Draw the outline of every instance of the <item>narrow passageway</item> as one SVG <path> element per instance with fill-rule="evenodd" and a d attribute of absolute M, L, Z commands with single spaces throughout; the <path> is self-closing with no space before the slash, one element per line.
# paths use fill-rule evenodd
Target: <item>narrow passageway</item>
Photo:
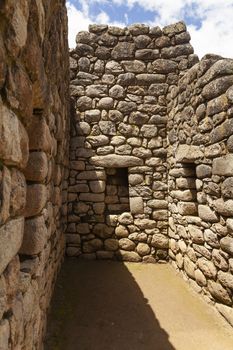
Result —
<path fill-rule="evenodd" d="M 232 329 L 216 312 L 213 308 L 208 305 L 190 290 L 186 284 L 169 265 L 161 265 L 126 263 L 102 261 L 80 261 L 68 259 L 63 266 L 56 285 L 49 317 L 45 349 L 50 350 L 233 350 L 233 334 Z"/>

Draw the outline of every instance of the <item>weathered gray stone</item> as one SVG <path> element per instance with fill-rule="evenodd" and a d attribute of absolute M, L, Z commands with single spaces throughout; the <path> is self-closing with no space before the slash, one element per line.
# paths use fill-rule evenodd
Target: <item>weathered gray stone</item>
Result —
<path fill-rule="evenodd" d="M 120 112 L 124 114 L 128 114 L 136 110 L 137 108 L 137 104 L 134 102 L 120 101 L 118 104 L 117 108 Z"/>
<path fill-rule="evenodd" d="M 44 181 L 48 173 L 48 162 L 46 154 L 43 152 L 30 152 L 28 162 L 26 167 L 24 170 L 24 174 L 27 180 L 40 182 Z"/>
<path fill-rule="evenodd" d="M 119 216 L 118 220 L 120 224 L 125 225 L 129 225 L 133 223 L 133 218 L 131 214 L 129 213 L 123 213 Z"/>
<path fill-rule="evenodd" d="M 139 262 L 141 261 L 141 257 L 136 252 L 121 250 L 119 250 L 118 257 L 120 259 L 124 261 L 135 262 Z"/>
<path fill-rule="evenodd" d="M 20 254 L 29 255 L 35 255 L 41 252 L 43 249 L 49 237 L 49 234 L 45 224 L 45 221 L 43 216 L 39 216 L 35 218 L 27 219 L 25 222 L 23 241 L 19 252 Z"/>
<path fill-rule="evenodd" d="M 86 95 L 89 97 L 103 97 L 107 95 L 107 86 L 105 85 L 89 85 L 91 86 L 87 86 L 86 91 Z"/>
<path fill-rule="evenodd" d="M 89 241 L 83 243 L 83 252 L 85 253 L 89 253 L 96 252 L 98 250 L 102 249 L 103 245 L 103 243 L 100 239 L 96 238 L 94 239 L 93 239 Z"/>
<path fill-rule="evenodd" d="M 94 147 L 97 147 L 107 145 L 109 142 L 109 138 L 107 136 L 103 135 L 100 135 L 96 136 L 90 136 L 85 139 Z"/>
<path fill-rule="evenodd" d="M 122 225 L 120 225 L 116 227 L 115 232 L 116 236 L 122 238 L 128 237 L 129 233 L 126 227 Z"/>
<path fill-rule="evenodd" d="M 95 193 L 101 193 L 105 191 L 106 184 L 105 181 L 97 180 L 99 181 L 90 181 L 89 184 L 91 191 Z"/>
<path fill-rule="evenodd" d="M 210 140 L 212 144 L 213 144 L 222 140 L 232 135 L 233 131 L 233 120 L 232 118 L 225 121 L 220 125 L 213 129 L 213 130 L 210 134 Z"/>
<path fill-rule="evenodd" d="M 226 253 L 223 252 L 216 249 L 213 249 L 212 256 L 212 261 L 214 262 L 215 266 L 219 268 L 224 271 L 227 271 L 228 269 L 228 264 L 224 256 L 224 253 L 226 256 Z"/>
<path fill-rule="evenodd" d="M 182 32 L 186 31 L 186 26 L 184 22 L 182 21 L 180 21 L 173 24 L 169 25 L 168 25 L 163 28 L 163 33 L 169 36 L 171 35 L 178 34 Z"/>
<path fill-rule="evenodd" d="M 112 98 L 110 97 L 104 97 L 100 99 L 98 104 L 98 108 L 108 110 L 112 109 L 113 107 L 114 102 Z"/>
<path fill-rule="evenodd" d="M 132 214 L 143 214 L 144 212 L 144 206 L 143 199 L 140 197 L 130 197 L 130 210 Z"/>
<path fill-rule="evenodd" d="M 201 178 L 211 177 L 212 173 L 212 169 L 211 166 L 205 165 L 206 164 L 201 164 L 196 167 L 196 173 L 197 177 L 203 179 Z"/>
<path fill-rule="evenodd" d="M 210 261 L 204 258 L 199 258 L 197 262 L 198 266 L 202 272 L 203 272 L 206 277 L 214 279 L 215 278 L 217 274 L 217 270 L 213 263 L 213 262 Z"/>
<path fill-rule="evenodd" d="M 218 222 L 219 220 L 217 215 L 214 211 L 210 209 L 210 207 L 206 205 L 203 205 L 199 204 L 198 207 L 198 214 L 200 218 L 204 221 L 211 222 L 211 223 Z"/>
<path fill-rule="evenodd" d="M 212 247 L 219 248 L 220 246 L 217 234 L 212 231 L 213 230 L 207 229 L 204 232 L 204 236 L 205 240 L 208 244 L 209 245 Z"/>
<path fill-rule="evenodd" d="M 148 115 L 137 111 L 138 112 L 133 112 L 130 114 L 129 123 L 131 124 L 142 125 L 146 123 L 148 121 L 149 117 Z"/>
<path fill-rule="evenodd" d="M 222 94 L 232 85 L 233 85 L 233 76 L 224 76 L 226 77 L 221 77 L 210 82 L 206 85 L 204 87 L 202 91 L 202 96 L 207 100 L 213 99 L 218 96 Z"/>
<path fill-rule="evenodd" d="M 203 152 L 201 151 L 199 146 L 187 145 L 179 145 L 179 146 L 176 153 L 176 158 L 177 162 L 186 163 L 192 162 L 203 157 Z"/>
<path fill-rule="evenodd" d="M 118 240 L 109 238 L 110 239 L 106 239 L 104 242 L 105 249 L 108 251 L 115 251 L 117 250 L 119 246 L 119 242 Z"/>
<path fill-rule="evenodd" d="M 85 112 L 85 120 L 87 123 L 91 123 L 98 122 L 100 119 L 100 115 L 101 117 L 100 111 L 97 109 L 95 109 L 91 110 L 91 109 Z"/>
<path fill-rule="evenodd" d="M 44 208 L 47 201 L 47 189 L 45 185 L 39 184 L 32 184 L 27 186 L 26 205 L 24 211 L 24 215 L 25 217 L 29 217 L 34 216 L 40 213 L 43 208 Z"/>
<path fill-rule="evenodd" d="M 228 176 L 232 176 L 233 174 L 233 156 L 232 154 L 228 154 L 228 155 L 218 158 L 214 159 L 213 162 L 213 175 Z"/>
<path fill-rule="evenodd" d="M 21 218 L 14 219 L 9 221 L 4 225 L 0 227 L 0 274 L 3 272 L 9 263 L 18 252 L 22 243 L 24 226 L 24 220 L 21 216 Z"/>
<path fill-rule="evenodd" d="M 186 256 L 184 258 L 184 269 L 187 274 L 187 275 L 193 279 L 195 279 L 195 271 L 196 267 L 194 263 Z"/>
<path fill-rule="evenodd" d="M 121 249 L 125 250 L 130 251 L 134 250 L 136 246 L 134 242 L 127 238 L 121 238 L 119 241 L 119 245 L 120 249 Z"/>
<path fill-rule="evenodd" d="M 81 201 L 94 202 L 102 202 L 104 199 L 104 193 L 81 193 L 79 196 L 79 198 Z"/>
<path fill-rule="evenodd" d="M 226 289 L 224 289 L 221 285 L 221 284 L 209 280 L 208 283 L 208 289 L 213 297 L 223 303 L 227 305 L 231 305 L 232 303 L 231 298 L 229 294 Z"/>
<path fill-rule="evenodd" d="M 198 208 L 196 203 L 190 202 L 179 202 L 177 206 L 178 212 L 182 215 L 195 215 L 197 214 L 197 210 Z"/>
<path fill-rule="evenodd" d="M 163 83 L 165 80 L 165 75 L 159 74 L 153 74 L 146 73 L 142 74 L 138 74 L 136 77 L 137 83 L 140 85 L 149 85 L 157 83 Z"/>
<path fill-rule="evenodd" d="M 146 66 L 144 62 L 138 60 L 135 60 L 131 61 L 123 61 L 122 63 L 124 67 L 127 72 L 137 73 L 141 73 L 145 71 L 146 70 Z"/>
<path fill-rule="evenodd" d="M 113 59 L 117 60 L 121 60 L 133 58 L 135 49 L 135 44 L 126 42 L 121 42 L 117 44 L 112 51 L 111 55 Z"/>
<path fill-rule="evenodd" d="M 136 23 L 137 24 L 133 24 L 128 27 L 128 29 L 131 34 L 136 36 L 146 34 L 150 33 L 149 32 L 149 26 L 148 26 L 144 24 L 140 24 Z"/>
<path fill-rule="evenodd" d="M 116 133 L 116 127 L 114 122 L 110 121 L 100 121 L 99 124 L 100 129 L 104 135 L 115 135 Z"/>
<path fill-rule="evenodd" d="M 157 83 L 155 84 L 151 84 L 151 86 L 149 88 L 149 94 L 153 95 L 151 96 L 155 96 L 157 97 L 161 95 L 165 95 L 167 92 L 168 88 L 168 84 L 162 83 Z"/>
<path fill-rule="evenodd" d="M 227 179 L 223 181 L 221 188 L 222 192 L 222 195 L 226 198 L 232 198 L 233 200 L 233 177 L 231 177 L 227 178 Z"/>
<path fill-rule="evenodd" d="M 169 74 L 167 73 L 175 72 L 178 67 L 178 64 L 175 62 L 170 60 L 162 59 L 158 59 L 153 62 L 152 63 L 152 68 L 154 73 Z"/>
<path fill-rule="evenodd" d="M 225 237 L 220 240 L 220 245 L 223 251 L 227 252 L 228 254 L 233 255 L 233 238 L 231 237 Z"/>
<path fill-rule="evenodd" d="M 150 246 L 148 244 L 144 243 L 139 243 L 136 248 L 137 253 L 141 256 L 144 256 L 149 254 L 150 252 Z"/>
<path fill-rule="evenodd" d="M 139 165 L 142 165 L 143 162 L 142 161 L 140 158 L 132 156 L 116 155 L 108 155 L 104 156 L 100 156 L 92 157 L 90 160 L 91 164 L 98 166 L 101 166 L 109 168 L 121 168 Z"/>
<path fill-rule="evenodd" d="M 215 200 L 213 203 L 214 208 L 216 211 L 224 216 L 232 216 L 233 214 L 233 200 L 229 200 L 225 201 L 222 198 Z"/>
<path fill-rule="evenodd" d="M 205 286 L 207 285 L 207 281 L 205 275 L 198 269 L 196 269 L 194 275 L 195 273 L 195 278 L 197 282 L 200 286 Z"/>
<path fill-rule="evenodd" d="M 152 237 L 151 245 L 154 247 L 159 248 L 168 248 L 169 246 L 169 241 L 168 237 L 165 236 L 161 234 L 154 234 Z"/>
<path fill-rule="evenodd" d="M 20 167 L 25 167 L 28 159 L 28 137 L 26 132 L 23 126 L 15 114 L 5 106 L 1 102 L 2 102 L 0 98 L 0 112 L 1 117 L 0 124 L 0 157 L 6 164 L 13 165 L 17 165 Z"/>
<path fill-rule="evenodd" d="M 110 110 L 109 113 L 109 118 L 112 122 L 117 123 L 118 123 L 122 122 L 124 117 L 123 115 L 120 111 L 116 110 Z"/>
<path fill-rule="evenodd" d="M 159 50 L 157 49 L 138 49 L 140 50 L 136 50 L 135 54 L 135 58 L 141 60 L 152 60 L 158 58 L 159 58 Z"/>
<path fill-rule="evenodd" d="M 163 48 L 162 47 L 161 53 L 161 57 L 164 58 L 173 58 L 184 55 L 185 56 L 189 56 L 187 55 L 193 54 L 193 47 L 189 44 L 186 44 L 182 45 L 177 45 L 173 47 Z"/>
<path fill-rule="evenodd" d="M 114 85 L 114 86 L 110 88 L 109 92 L 109 96 L 115 99 L 120 99 L 125 97 L 125 89 L 120 85 Z"/>
<path fill-rule="evenodd" d="M 188 225 L 188 229 L 191 237 L 192 242 L 195 243 L 200 244 L 204 243 L 204 236 L 202 230 L 196 226 L 192 225 Z"/>

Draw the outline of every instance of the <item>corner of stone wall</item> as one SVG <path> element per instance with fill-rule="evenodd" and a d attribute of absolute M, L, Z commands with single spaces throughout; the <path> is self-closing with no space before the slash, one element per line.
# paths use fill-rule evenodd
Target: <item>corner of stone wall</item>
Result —
<path fill-rule="evenodd" d="M 137 261 L 154 262 L 168 259 L 167 206 L 167 166 L 166 162 L 167 152 L 167 99 L 173 86 L 177 86 L 181 76 L 199 60 L 193 53 L 193 47 L 189 44 L 190 36 L 183 21 L 162 29 L 158 27 L 150 28 L 145 25 L 133 25 L 123 29 L 105 25 L 90 25 L 89 32 L 79 32 L 76 38 L 77 46 L 70 53 L 71 96 L 74 104 L 74 113 L 72 118 L 70 156 L 70 167 L 68 203 L 67 255 L 90 259 L 117 259 L 129 261 Z M 127 184 L 123 188 L 120 174 L 125 174 Z"/>
<path fill-rule="evenodd" d="M 178 86 L 171 89 L 171 100 L 169 108 L 168 137 L 168 179 L 169 227 L 168 231 L 170 243 L 169 255 L 173 266 L 180 271 L 196 291 L 202 294 L 209 302 L 213 303 L 223 316 L 233 325 L 232 293 L 233 287 L 233 224 L 232 200 L 233 196 L 233 104 L 233 60 L 214 55 L 206 55 L 203 59 L 188 71 L 180 80 Z"/>

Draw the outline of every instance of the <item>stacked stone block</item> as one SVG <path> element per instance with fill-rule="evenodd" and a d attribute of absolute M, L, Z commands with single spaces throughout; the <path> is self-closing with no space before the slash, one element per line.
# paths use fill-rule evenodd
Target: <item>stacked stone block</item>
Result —
<path fill-rule="evenodd" d="M 0 4 L 0 349 L 5 350 L 18 350 L 41 349 L 41 342 L 46 322 L 46 316 L 56 275 L 64 253 L 64 238 L 63 233 L 66 228 L 66 198 L 69 134 L 68 105 L 68 87 L 69 83 L 66 10 L 64 1 L 58 0 L 49 1 L 3 0 Z"/>
<path fill-rule="evenodd" d="M 169 232 L 169 255 L 173 265 L 181 271 L 195 289 L 204 295 L 207 300 L 215 304 L 217 308 L 233 326 L 233 268 L 233 228 L 232 224 L 233 206 L 232 188 L 233 184 L 233 142 L 233 101 L 232 97 L 233 71 L 233 60 L 227 59 L 214 55 L 207 55 L 180 79 L 178 86 L 171 87 L 168 96 L 168 109 L 169 113 L 168 132 L 169 145 L 168 150 L 168 164 Z"/>
<path fill-rule="evenodd" d="M 145 25 L 133 25 L 123 29 L 104 25 L 91 25 L 88 32 L 80 32 L 76 37 L 77 46 L 70 54 L 71 85 L 70 87 L 74 111 L 72 117 L 70 156 L 70 169 L 68 202 L 67 255 L 90 259 L 105 258 L 153 262 L 167 259 L 168 244 L 167 225 L 167 165 L 166 161 L 167 147 L 166 133 L 167 115 L 167 103 L 166 96 L 170 86 L 176 85 L 183 73 L 197 61 L 197 57 L 193 54 L 193 48 L 189 43 L 190 37 L 183 22 L 162 29 L 158 27 L 150 28 Z M 108 185 L 111 172 L 118 174 L 123 169 L 128 183 L 129 198 L 117 194 L 116 190 Z"/>

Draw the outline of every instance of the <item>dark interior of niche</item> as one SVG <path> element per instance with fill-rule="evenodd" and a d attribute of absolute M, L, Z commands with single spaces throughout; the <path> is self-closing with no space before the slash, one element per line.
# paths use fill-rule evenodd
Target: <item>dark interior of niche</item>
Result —
<path fill-rule="evenodd" d="M 111 214 L 120 214 L 123 212 L 130 212 L 129 199 L 129 193 L 128 172 L 128 168 L 106 168 L 106 175 L 107 176 L 106 183 L 106 190 L 105 197 L 106 209 L 106 213 Z"/>
<path fill-rule="evenodd" d="M 191 191 L 192 195 L 192 202 L 197 203 L 197 195 L 196 178 L 197 180 L 196 171 L 196 164 L 192 163 L 187 164 L 183 165 L 184 174 L 184 178 L 185 176 L 187 180 L 187 189 L 189 189 Z"/>

